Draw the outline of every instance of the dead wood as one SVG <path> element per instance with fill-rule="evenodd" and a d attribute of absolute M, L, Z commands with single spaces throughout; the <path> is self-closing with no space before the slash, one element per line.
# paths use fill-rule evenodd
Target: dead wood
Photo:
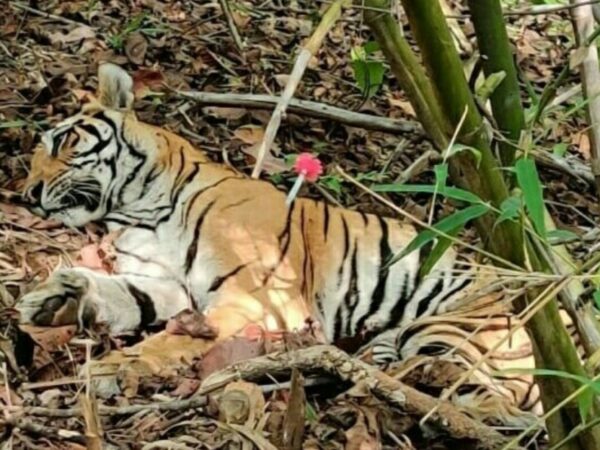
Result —
<path fill-rule="evenodd" d="M 212 374 L 202 384 L 200 390 L 205 391 L 216 385 L 222 385 L 224 379 L 229 379 L 233 376 L 243 379 L 257 379 L 266 375 L 287 374 L 293 369 L 311 372 L 320 370 L 337 376 L 342 380 L 354 383 L 362 383 L 370 389 L 373 394 L 408 414 L 419 418 L 425 415 L 438 404 L 437 400 L 390 377 L 378 369 L 350 356 L 338 348 L 328 345 L 320 345 L 298 350 L 272 354 L 237 363 L 228 368 Z M 486 450 L 500 449 L 509 441 L 495 430 L 464 415 L 448 402 L 443 402 L 429 420 L 428 425 L 434 427 L 436 431 L 446 433 L 455 439 L 474 441 L 477 449 Z"/>
<path fill-rule="evenodd" d="M 287 107 L 289 113 L 315 118 L 335 121 L 347 125 L 371 130 L 387 132 L 396 134 L 417 133 L 422 134 L 422 126 L 416 121 L 390 119 L 369 114 L 355 112 L 322 103 L 291 98 Z M 276 106 L 280 97 L 260 94 L 220 93 L 196 91 L 177 91 L 176 94 L 182 98 L 192 100 L 196 103 L 203 105 L 219 106 L 236 108 L 265 109 L 273 110 Z"/>

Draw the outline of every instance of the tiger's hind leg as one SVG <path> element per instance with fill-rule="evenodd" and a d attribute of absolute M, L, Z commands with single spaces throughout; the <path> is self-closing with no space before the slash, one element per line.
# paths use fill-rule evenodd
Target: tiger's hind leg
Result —
<path fill-rule="evenodd" d="M 403 381 L 438 397 L 450 388 L 482 358 L 487 349 L 481 346 L 481 336 L 471 337 L 469 332 L 454 325 L 442 324 L 432 324 L 386 330 L 374 338 L 357 353 L 360 357 L 374 364 L 387 364 L 387 373 Z M 488 361 L 481 363 L 449 398 L 452 403 L 466 413 L 479 420 L 496 425 L 519 427 L 526 427 L 536 422 L 540 409 L 538 386 L 534 385 L 532 376 L 508 374 L 498 377 L 497 373 L 504 369 L 533 367 L 532 358 L 527 350 L 515 347 L 510 355 L 506 351 L 494 353 Z"/>

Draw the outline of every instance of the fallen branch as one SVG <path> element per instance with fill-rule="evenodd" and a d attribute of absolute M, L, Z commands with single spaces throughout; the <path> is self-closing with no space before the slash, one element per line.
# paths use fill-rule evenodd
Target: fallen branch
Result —
<path fill-rule="evenodd" d="M 230 379 L 233 375 L 240 379 L 257 379 L 266 375 L 287 374 L 294 368 L 303 371 L 313 372 L 319 370 L 337 376 L 342 380 L 366 385 L 373 394 L 405 412 L 419 418 L 425 415 L 438 404 L 437 400 L 392 378 L 376 368 L 351 357 L 340 349 L 327 345 L 319 345 L 299 350 L 272 354 L 240 362 L 209 376 L 202 384 L 200 390 L 205 391 L 216 385 L 222 385 L 224 379 Z M 478 449 L 499 449 L 509 441 L 496 431 L 468 417 L 457 410 L 449 402 L 443 402 L 428 424 L 456 439 L 474 440 Z"/>
<path fill-rule="evenodd" d="M 417 121 L 403 121 L 350 111 L 340 108 L 312 101 L 300 100 L 292 98 L 289 102 L 287 109 L 290 113 L 315 118 L 335 121 L 347 125 L 371 130 L 387 132 L 396 134 L 415 133 L 422 133 L 422 127 Z M 202 105 L 219 106 L 237 108 L 262 109 L 275 109 L 279 98 L 271 95 L 254 94 L 218 93 L 191 91 L 177 91 L 176 93 L 179 97 L 191 100 Z"/>
<path fill-rule="evenodd" d="M 533 152 L 532 155 L 537 163 L 563 172 L 575 178 L 588 184 L 593 188 L 595 185 L 595 180 L 590 168 L 578 160 L 574 158 L 568 160 L 565 158 L 557 156 L 549 152 L 543 151 Z"/>
<path fill-rule="evenodd" d="M 109 416 L 132 415 L 144 411 L 157 411 L 161 412 L 170 411 L 178 411 L 197 408 L 206 406 L 208 401 L 207 396 L 196 396 L 183 400 L 177 400 L 139 405 L 131 405 L 118 407 L 114 407 L 101 405 L 98 406 L 98 414 L 102 416 Z M 25 408 L 15 408 L 15 411 L 19 411 L 26 415 L 37 416 L 61 418 L 77 417 L 82 415 L 82 409 L 78 408 L 58 409 L 42 407 L 27 407 Z"/>
<path fill-rule="evenodd" d="M 37 435 L 57 440 L 74 442 L 80 444 L 86 444 L 86 438 L 80 433 L 74 431 L 63 429 L 57 429 L 36 423 L 22 417 L 13 416 L 3 422 L 0 422 L 0 425 L 5 424 L 25 431 Z"/>

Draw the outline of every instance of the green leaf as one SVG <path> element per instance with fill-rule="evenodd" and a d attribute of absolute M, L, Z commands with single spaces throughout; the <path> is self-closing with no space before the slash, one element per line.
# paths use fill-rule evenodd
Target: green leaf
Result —
<path fill-rule="evenodd" d="M 477 204 L 456 212 L 446 217 L 433 226 L 436 231 L 428 229 L 421 232 L 408 244 L 406 248 L 397 255 L 389 262 L 388 266 L 390 266 L 407 255 L 427 244 L 439 236 L 439 232 L 449 234 L 461 229 L 467 223 L 471 220 L 481 216 L 489 211 L 489 207 L 484 204 Z"/>
<path fill-rule="evenodd" d="M 542 191 L 542 187 L 534 161 L 526 158 L 520 158 L 515 165 L 515 169 L 518 183 L 523 193 L 524 200 L 528 215 L 532 222 L 535 229 L 542 239 L 546 239 L 547 235 L 545 223 L 545 215 Z"/>
<path fill-rule="evenodd" d="M 284 154 L 283 157 L 284 163 L 289 167 L 293 167 L 295 163 L 298 156 L 297 154 Z"/>
<path fill-rule="evenodd" d="M 567 241 L 571 241 L 579 239 L 579 237 L 576 233 L 566 230 L 555 229 L 548 231 L 547 236 L 550 243 L 554 245 L 559 242 Z"/>
<path fill-rule="evenodd" d="M 586 389 L 578 395 L 577 401 L 582 423 L 586 423 L 589 417 L 594 399 L 594 393 L 591 389 Z"/>
<path fill-rule="evenodd" d="M 377 91 L 383 83 L 384 69 L 383 63 L 378 61 L 369 61 L 358 59 L 351 62 L 354 72 L 355 80 L 363 95 L 368 98 L 372 97 Z"/>
<path fill-rule="evenodd" d="M 520 197 L 511 196 L 503 201 L 500 207 L 501 214 L 496 221 L 495 225 L 496 225 L 506 220 L 515 220 L 519 215 L 520 210 L 522 205 Z"/>
<path fill-rule="evenodd" d="M 11 128 L 19 128 L 23 127 L 27 125 L 27 122 L 23 120 L 15 120 L 11 121 L 4 121 L 0 122 L 0 129 Z"/>
<path fill-rule="evenodd" d="M 342 194 L 342 183 L 339 178 L 334 176 L 329 175 L 319 178 L 319 184 L 332 191 L 338 194 Z"/>
<path fill-rule="evenodd" d="M 429 274 L 437 262 L 451 245 L 453 240 L 444 237 L 440 237 L 437 241 L 434 247 L 424 260 L 419 271 L 419 275 L 422 279 Z M 454 237 L 459 233 L 462 228 L 463 227 L 459 227 L 454 230 L 449 231 L 447 234 Z"/>
<path fill-rule="evenodd" d="M 434 166 L 434 172 L 436 180 L 436 188 L 438 192 L 442 190 L 446 187 L 446 183 L 448 176 L 448 163 L 441 163 L 443 164 L 438 164 Z"/>
<path fill-rule="evenodd" d="M 600 289 L 598 289 L 594 291 L 593 296 L 594 301 L 596 306 L 596 308 L 600 310 Z"/>
<path fill-rule="evenodd" d="M 502 82 L 506 76 L 506 72 L 501 71 L 499 72 L 493 73 L 486 77 L 483 83 L 477 90 L 477 95 L 484 101 L 488 99 L 492 95 L 495 90 Z"/>
<path fill-rule="evenodd" d="M 372 188 L 375 192 L 417 193 L 426 193 L 433 194 L 436 190 L 436 186 L 430 185 L 393 184 L 374 185 Z M 483 200 L 476 195 L 468 191 L 458 188 L 445 186 L 442 190 L 437 190 L 438 195 L 456 200 L 463 201 L 469 203 L 483 204 Z"/>
<path fill-rule="evenodd" d="M 473 147 L 457 143 L 450 148 L 448 152 L 447 157 L 453 156 L 461 152 L 466 151 L 471 152 L 475 158 L 477 167 L 480 165 L 482 157 L 481 152 L 477 149 Z"/>
<path fill-rule="evenodd" d="M 560 157 L 564 157 L 568 149 L 568 145 L 565 143 L 558 143 L 553 146 L 553 147 L 552 151 L 554 155 Z"/>
<path fill-rule="evenodd" d="M 375 41 L 369 41 L 363 45 L 363 48 L 366 54 L 368 55 L 380 50 L 379 42 Z"/>
<path fill-rule="evenodd" d="M 306 402 L 305 407 L 305 419 L 310 422 L 318 422 L 319 417 L 313 406 L 308 402 Z"/>

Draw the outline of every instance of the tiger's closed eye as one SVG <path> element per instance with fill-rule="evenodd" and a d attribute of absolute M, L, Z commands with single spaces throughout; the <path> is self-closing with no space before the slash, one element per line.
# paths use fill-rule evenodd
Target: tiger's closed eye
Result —
<path fill-rule="evenodd" d="M 74 131 L 70 133 L 69 134 L 63 145 L 63 148 L 67 149 L 75 147 L 78 143 L 80 139 L 80 134 Z"/>

